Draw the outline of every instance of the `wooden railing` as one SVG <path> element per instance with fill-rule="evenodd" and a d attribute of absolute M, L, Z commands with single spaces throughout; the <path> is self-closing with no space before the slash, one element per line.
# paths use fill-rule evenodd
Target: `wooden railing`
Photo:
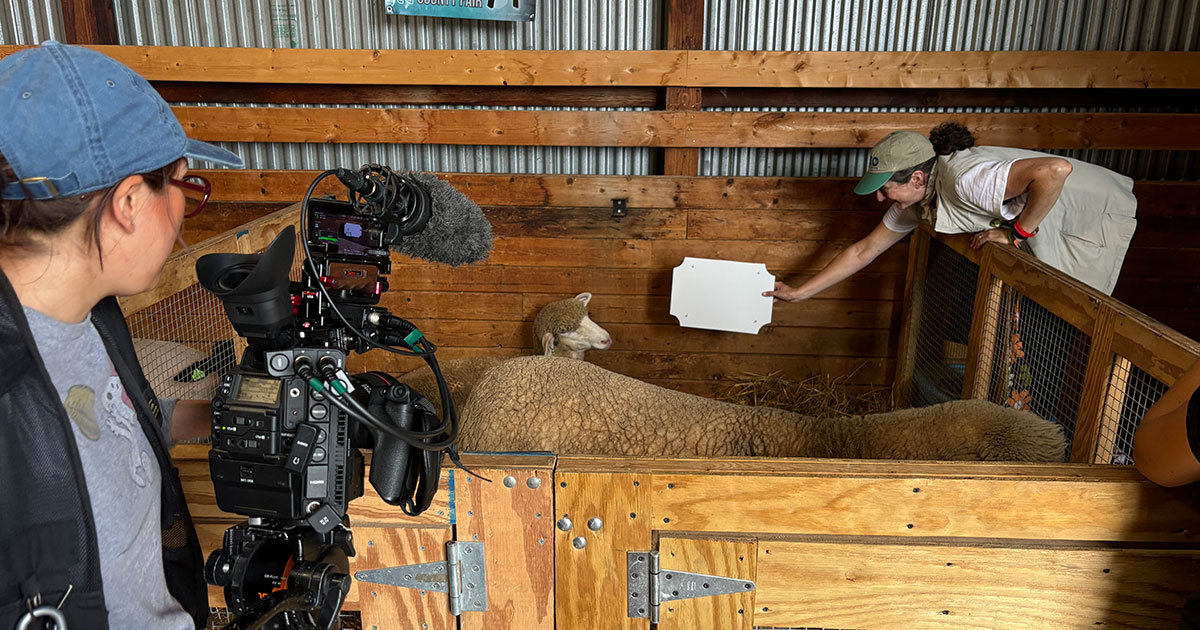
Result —
<path fill-rule="evenodd" d="M 926 266 L 932 240 L 943 244 L 978 266 L 961 398 L 988 399 L 996 351 L 1010 351 L 1012 345 L 1000 336 L 998 328 L 1010 319 L 1010 314 L 1002 312 L 1000 294 L 1007 287 L 1037 304 L 1090 338 L 1085 356 L 1077 360 L 1086 365 L 1077 395 L 1079 400 L 1070 461 L 1082 463 L 1109 463 L 1113 455 L 1111 443 L 1100 436 L 1116 434 L 1127 395 L 1151 396 L 1148 392 L 1129 393 L 1127 378 L 1133 366 L 1168 386 L 1200 359 L 1200 344 L 1117 300 L 1100 293 L 1027 254 L 1010 247 L 988 244 L 981 251 L 970 248 L 967 235 L 942 235 L 924 227 L 917 231 L 910 247 L 910 259 L 894 396 L 903 405 L 912 390 L 916 358 L 917 330 L 921 325 L 927 291 Z M 1155 400 L 1140 400 L 1141 408 L 1149 407 Z M 1065 354 L 1072 348 L 1054 348 Z"/>

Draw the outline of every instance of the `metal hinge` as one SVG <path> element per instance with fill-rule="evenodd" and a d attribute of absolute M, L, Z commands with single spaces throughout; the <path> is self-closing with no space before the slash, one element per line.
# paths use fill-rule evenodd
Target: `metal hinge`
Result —
<path fill-rule="evenodd" d="M 446 543 L 447 561 L 359 571 L 355 573 L 355 579 L 362 582 L 448 593 L 450 613 L 457 617 L 463 612 L 480 612 L 487 611 L 486 571 L 484 543 L 452 541 Z"/>
<path fill-rule="evenodd" d="M 660 568 L 659 553 L 655 551 L 643 552 L 627 552 L 628 618 L 649 618 L 652 624 L 660 621 L 660 604 L 664 602 L 718 595 L 753 591 L 756 587 L 753 581 L 672 570 L 664 571 Z"/>

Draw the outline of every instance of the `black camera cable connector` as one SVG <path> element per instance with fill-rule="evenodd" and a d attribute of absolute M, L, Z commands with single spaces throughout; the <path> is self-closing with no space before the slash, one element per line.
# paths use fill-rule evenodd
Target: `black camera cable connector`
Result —
<path fill-rule="evenodd" d="M 448 436 L 444 439 L 436 441 L 426 441 L 430 438 L 446 435 L 446 431 L 420 432 L 398 429 L 379 419 L 348 393 L 347 387 L 338 376 L 336 366 L 329 364 L 319 366 L 326 381 L 322 383 L 322 390 L 333 404 L 346 413 L 386 434 L 393 436 L 418 449 L 430 451 L 444 450 L 454 444 L 455 436 Z"/>

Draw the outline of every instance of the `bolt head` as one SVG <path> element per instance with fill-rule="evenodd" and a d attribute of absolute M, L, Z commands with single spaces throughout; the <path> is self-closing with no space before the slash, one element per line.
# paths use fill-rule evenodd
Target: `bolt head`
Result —
<path fill-rule="evenodd" d="M 562 531 L 566 532 L 571 530 L 573 526 L 572 522 L 567 516 L 563 516 L 557 523 L 557 527 Z"/>
<path fill-rule="evenodd" d="M 534 476 L 527 479 L 527 486 L 532 489 L 537 489 L 542 483 L 540 477 Z"/>
<path fill-rule="evenodd" d="M 601 519 L 596 517 L 594 517 L 588 520 L 587 526 L 590 530 L 595 531 L 599 531 L 603 527 L 603 523 Z"/>
<path fill-rule="evenodd" d="M 511 488 L 515 487 L 516 483 L 516 479 L 511 476 L 507 476 L 503 478 L 503 483 L 505 487 Z"/>
<path fill-rule="evenodd" d="M 573 539 L 572 544 L 577 549 L 584 549 L 587 545 L 586 539 L 581 536 Z"/>

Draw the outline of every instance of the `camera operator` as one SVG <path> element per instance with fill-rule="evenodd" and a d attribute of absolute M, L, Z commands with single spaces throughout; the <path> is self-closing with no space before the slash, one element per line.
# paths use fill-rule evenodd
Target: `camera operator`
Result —
<path fill-rule="evenodd" d="M 0 479 L 0 628 L 28 627 L 113 628 L 192 628 L 206 625 L 208 606 L 200 551 L 176 471 L 168 455 L 169 436 L 207 435 L 211 425 L 207 403 L 160 404 L 141 371 L 116 297 L 152 289 L 188 215 L 199 211 L 208 196 L 208 181 L 187 174 L 187 157 L 240 168 L 241 160 L 226 150 L 189 139 L 164 101 L 146 81 L 113 59 L 87 49 L 48 42 L 0 60 L 0 344 Z"/>

